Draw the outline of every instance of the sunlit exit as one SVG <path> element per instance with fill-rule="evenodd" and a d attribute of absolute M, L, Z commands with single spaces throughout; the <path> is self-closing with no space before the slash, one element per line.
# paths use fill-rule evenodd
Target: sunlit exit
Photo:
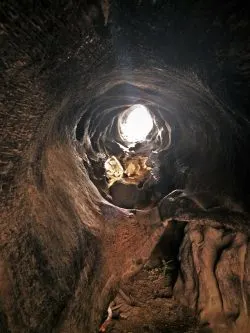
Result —
<path fill-rule="evenodd" d="M 121 134 L 123 138 L 129 142 L 141 142 L 145 140 L 148 134 L 149 134 L 153 127 L 153 121 L 152 117 L 150 113 L 146 107 L 140 104 L 136 104 L 129 109 L 125 118 L 122 122 L 120 126 Z"/>

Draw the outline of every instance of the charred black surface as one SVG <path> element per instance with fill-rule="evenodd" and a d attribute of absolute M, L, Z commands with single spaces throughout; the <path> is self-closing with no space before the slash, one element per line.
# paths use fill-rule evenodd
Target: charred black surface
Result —
<path fill-rule="evenodd" d="M 1 139 L 0 146 L 1 214 L 0 237 L 0 328 L 3 333 L 97 332 L 104 311 L 115 294 L 120 283 L 138 269 L 134 262 L 145 262 L 164 232 L 155 210 L 144 212 L 143 218 L 111 205 L 103 198 L 105 185 L 103 162 L 109 154 L 119 151 L 120 138 L 116 126 L 120 112 L 137 101 L 148 104 L 155 113 L 155 122 L 164 129 L 160 138 L 153 131 L 146 150 L 157 152 L 154 180 L 148 184 L 149 191 L 159 192 L 161 197 L 178 188 L 185 190 L 195 207 L 195 211 L 178 202 L 161 207 L 162 218 L 184 221 L 187 225 L 179 254 L 179 273 L 174 291 L 178 301 L 200 318 L 206 329 L 216 332 L 221 330 L 248 329 L 249 313 L 249 209 L 249 87 L 249 20 L 247 8 L 233 0 L 221 5 L 214 1 L 82 1 L 2 1 L 0 9 L 0 64 L 1 80 L 0 95 Z M 212 199 L 213 207 L 230 201 L 225 210 L 210 213 L 206 210 Z M 175 330 L 190 332 L 190 327 L 182 327 L 179 315 Z M 166 131 L 166 125 L 171 128 L 171 143 Z M 232 212 L 231 206 L 242 208 L 239 212 Z"/>

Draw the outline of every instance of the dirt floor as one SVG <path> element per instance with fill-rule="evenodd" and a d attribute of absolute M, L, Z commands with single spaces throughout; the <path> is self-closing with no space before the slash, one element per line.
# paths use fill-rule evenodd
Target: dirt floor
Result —
<path fill-rule="evenodd" d="M 192 314 L 186 309 L 177 304 L 171 292 L 171 288 L 166 287 L 166 278 L 163 266 L 155 268 L 145 267 L 135 276 L 129 280 L 126 284 L 122 286 L 112 306 L 113 312 L 113 318 L 106 328 L 106 332 L 111 333 L 129 333 L 152 332 L 156 333 L 160 332 L 169 333 L 187 332 L 190 333 L 199 332 L 198 326 Z"/>

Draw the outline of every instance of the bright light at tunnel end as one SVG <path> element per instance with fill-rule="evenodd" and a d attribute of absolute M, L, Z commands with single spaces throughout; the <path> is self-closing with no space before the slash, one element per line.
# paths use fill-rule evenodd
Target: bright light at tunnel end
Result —
<path fill-rule="evenodd" d="M 149 134 L 153 127 L 153 120 L 151 115 L 148 109 L 144 106 L 140 104 L 136 104 L 131 107 L 127 110 L 127 114 L 124 120 L 121 124 L 120 127 L 122 137 L 127 141 L 131 143 L 141 142 L 145 140 L 148 134 Z"/>

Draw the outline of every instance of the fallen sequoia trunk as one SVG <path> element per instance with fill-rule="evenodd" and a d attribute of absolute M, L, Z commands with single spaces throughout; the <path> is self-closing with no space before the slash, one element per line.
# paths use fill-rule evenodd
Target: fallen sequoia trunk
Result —
<path fill-rule="evenodd" d="M 105 330 L 113 332 L 219 332 L 249 331 L 250 292 L 249 287 L 249 160 L 249 51 L 246 47 L 250 20 L 234 1 L 224 4 L 199 1 L 132 1 L 44 1 L 40 4 L 7 0 L 0 7 L 1 96 L 0 189 L 0 333 L 98 333 L 111 301 L 118 306 L 121 298 L 125 299 L 120 308 L 120 319 L 111 321 Z M 139 102 L 150 105 L 155 112 L 154 122 L 160 130 L 153 133 L 146 151 L 155 152 L 161 167 L 153 185 L 162 200 L 144 210 L 126 209 L 113 205 L 105 192 L 103 161 L 120 149 L 116 126 L 120 112 Z M 236 204 L 206 207 L 193 197 L 165 195 L 178 187 L 189 193 L 208 193 L 217 204 L 226 197 Z"/>

